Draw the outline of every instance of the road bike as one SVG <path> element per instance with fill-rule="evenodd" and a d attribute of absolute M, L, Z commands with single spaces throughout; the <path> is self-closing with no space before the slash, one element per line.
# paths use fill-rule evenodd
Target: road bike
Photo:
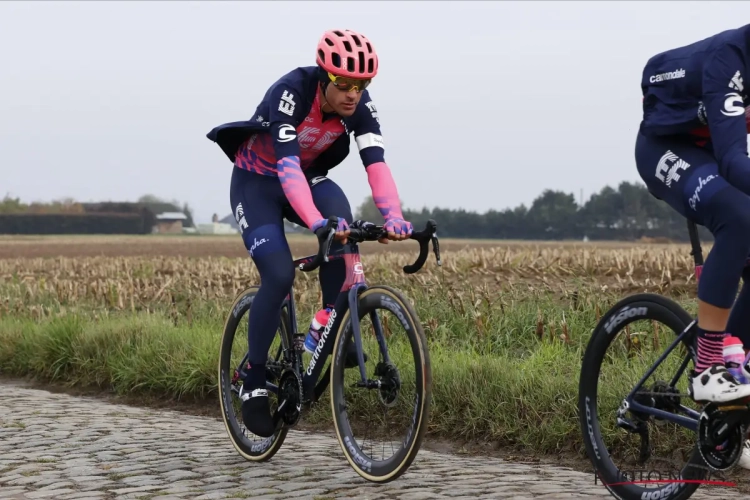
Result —
<path fill-rule="evenodd" d="M 316 231 L 319 247 L 318 254 L 294 260 L 294 266 L 304 272 L 314 271 L 322 262 L 345 259 L 346 279 L 315 350 L 307 364 L 303 362 L 305 333 L 298 333 L 294 288 L 290 289 L 281 309 L 280 325 L 266 364 L 267 385 L 276 429 L 271 437 L 261 438 L 244 429 L 238 395 L 248 362 L 247 327 L 239 328 L 248 313 L 259 287 L 251 286 L 237 296 L 227 318 L 221 342 L 218 373 L 222 418 L 235 449 L 247 460 L 258 462 L 267 461 L 280 449 L 290 428 L 297 424 L 304 410 L 310 409 L 330 384 L 330 403 L 335 433 L 345 457 L 356 472 L 369 481 L 383 483 L 396 479 L 406 471 L 419 451 L 430 413 L 432 378 L 427 342 L 420 320 L 409 300 L 400 291 L 385 285 L 367 286 L 357 247 L 360 242 L 379 240 L 387 235 L 382 226 L 358 220 L 351 224 L 347 243 L 336 253 L 329 252 L 338 220 L 331 216 L 327 225 Z M 429 220 L 424 230 L 410 236 L 420 244 L 420 254 L 414 263 L 403 267 L 404 273 L 413 274 L 420 270 L 426 262 L 431 241 L 437 264 L 441 265 L 436 221 Z M 376 432 L 379 438 L 388 439 L 393 455 L 387 458 L 376 456 L 375 446 L 366 447 L 366 439 L 358 442 L 353 434 Z M 237 338 L 241 347 L 237 355 L 231 350 Z M 379 354 L 366 363 L 364 352 Z M 359 424 L 357 418 L 370 418 L 374 423 Z M 399 419 L 407 422 L 402 430 L 398 425 Z M 406 333 L 402 336 L 396 335 L 399 328 Z M 356 410 L 357 403 L 363 404 L 364 409 Z"/>
<path fill-rule="evenodd" d="M 696 361 L 696 320 L 675 301 L 655 293 L 638 293 L 620 300 L 601 317 L 593 331 L 584 354 L 580 374 L 578 403 L 579 421 L 587 455 L 593 464 L 596 476 L 616 498 L 627 500 L 685 500 L 710 479 L 733 469 L 741 457 L 750 419 L 750 406 L 745 402 L 700 405 L 693 401 L 686 368 Z M 696 224 L 688 220 L 688 226 L 697 283 L 703 266 L 703 256 Z M 651 458 L 656 463 L 666 463 L 670 468 L 655 469 L 653 463 L 643 468 Z M 652 443 L 651 437 L 664 438 L 667 444 L 657 447 Z M 661 332 L 666 332 L 668 344 L 665 350 L 660 349 L 665 336 Z M 633 386 L 627 379 L 628 374 L 640 380 Z M 656 375 L 652 383 L 646 383 L 652 375 Z M 608 447 L 604 439 L 612 439 Z"/>

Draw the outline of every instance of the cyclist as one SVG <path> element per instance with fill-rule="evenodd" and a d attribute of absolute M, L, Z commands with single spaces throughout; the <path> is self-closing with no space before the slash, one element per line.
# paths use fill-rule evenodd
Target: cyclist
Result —
<path fill-rule="evenodd" d="M 748 94 L 745 81 L 750 61 L 750 24 L 740 28 L 725 31 L 692 44 L 662 52 L 649 59 L 642 73 L 643 115 L 636 141 L 635 155 L 638 171 L 652 194 L 689 219 L 708 228 L 715 238 L 713 247 L 705 262 L 698 287 L 697 363 L 691 379 L 692 396 L 697 401 L 725 402 L 750 396 L 750 385 L 738 382 L 726 369 L 722 352 L 724 337 L 730 334 L 740 337 L 746 350 L 750 349 L 750 268 L 745 268 L 750 248 L 750 159 L 747 155 L 747 135 L 750 130 L 746 109 Z M 745 281 L 736 306 L 732 311 L 741 275 Z"/>
<path fill-rule="evenodd" d="M 265 365 L 271 343 L 279 325 L 280 309 L 295 276 L 291 252 L 284 234 L 283 218 L 315 231 L 326 224 L 329 216 L 338 216 L 338 226 L 331 254 L 349 252 L 344 246 L 353 217 L 348 200 L 339 186 L 325 175 L 349 154 L 350 132 L 354 135 L 375 203 L 384 217 L 388 238 L 380 241 L 407 239 L 413 231 L 412 224 L 404 220 L 395 183 L 384 158 L 384 148 L 377 111 L 366 89 L 378 72 L 378 57 L 371 42 L 362 34 L 349 30 L 325 31 L 317 44 L 316 66 L 299 67 L 284 75 L 268 89 L 250 120 L 223 124 L 213 129 L 206 137 L 217 143 L 234 164 L 230 189 L 230 202 L 245 245 L 260 273 L 261 285 L 250 309 L 248 339 L 250 366 L 240 392 L 243 422 L 256 435 L 267 437 L 273 433 L 266 383 Z M 323 308 L 315 315 L 305 342 L 306 351 L 314 351 L 331 309 L 344 283 L 346 268 L 344 258 L 321 264 L 319 273 Z"/>

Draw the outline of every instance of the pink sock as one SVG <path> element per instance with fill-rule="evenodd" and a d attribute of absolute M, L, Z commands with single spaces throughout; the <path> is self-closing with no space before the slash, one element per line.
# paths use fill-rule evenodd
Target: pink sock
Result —
<path fill-rule="evenodd" d="M 713 364 L 719 364 L 724 365 L 723 350 L 723 339 L 728 334 L 719 332 L 711 332 L 698 328 L 698 343 L 696 368 L 696 372 L 700 373 Z"/>

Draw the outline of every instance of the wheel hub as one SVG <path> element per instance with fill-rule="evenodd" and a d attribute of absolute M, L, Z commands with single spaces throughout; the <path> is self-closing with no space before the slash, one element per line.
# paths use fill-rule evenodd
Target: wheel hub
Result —
<path fill-rule="evenodd" d="M 651 392 L 661 394 L 654 397 L 655 407 L 658 409 L 673 413 L 679 411 L 681 403 L 680 394 L 678 390 L 663 381 L 656 381 Z M 662 417 L 656 417 L 657 420 L 662 420 Z"/>
<path fill-rule="evenodd" d="M 401 385 L 398 370 L 392 363 L 379 362 L 375 370 L 375 375 L 380 378 L 381 383 L 378 390 L 381 401 L 386 407 L 390 407 L 394 405 L 398 398 Z"/>

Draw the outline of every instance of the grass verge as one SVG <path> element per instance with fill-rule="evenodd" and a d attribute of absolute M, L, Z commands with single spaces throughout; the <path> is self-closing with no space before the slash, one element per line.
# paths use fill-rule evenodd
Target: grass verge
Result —
<path fill-rule="evenodd" d="M 434 437 L 492 441 L 500 445 L 540 453 L 568 451 L 582 452 L 582 438 L 578 424 L 576 401 L 581 357 L 602 300 L 586 304 L 578 299 L 573 303 L 541 294 L 521 300 L 500 295 L 484 302 L 481 297 L 463 297 L 410 290 L 428 334 L 434 382 L 432 416 L 428 431 Z M 207 404 L 217 404 L 216 367 L 224 315 L 217 310 L 195 310 L 190 321 L 175 318 L 174 311 L 166 310 L 152 313 L 121 311 L 109 314 L 86 312 L 81 307 L 77 312 L 41 317 L 7 316 L 0 319 L 0 373 L 77 386 L 94 386 L 117 393 L 205 400 Z M 327 393 L 324 401 L 304 417 L 308 422 L 326 424 L 331 420 Z M 621 388 L 612 383 L 612 398 L 621 399 Z M 301 323 L 309 319 L 302 313 Z"/>

